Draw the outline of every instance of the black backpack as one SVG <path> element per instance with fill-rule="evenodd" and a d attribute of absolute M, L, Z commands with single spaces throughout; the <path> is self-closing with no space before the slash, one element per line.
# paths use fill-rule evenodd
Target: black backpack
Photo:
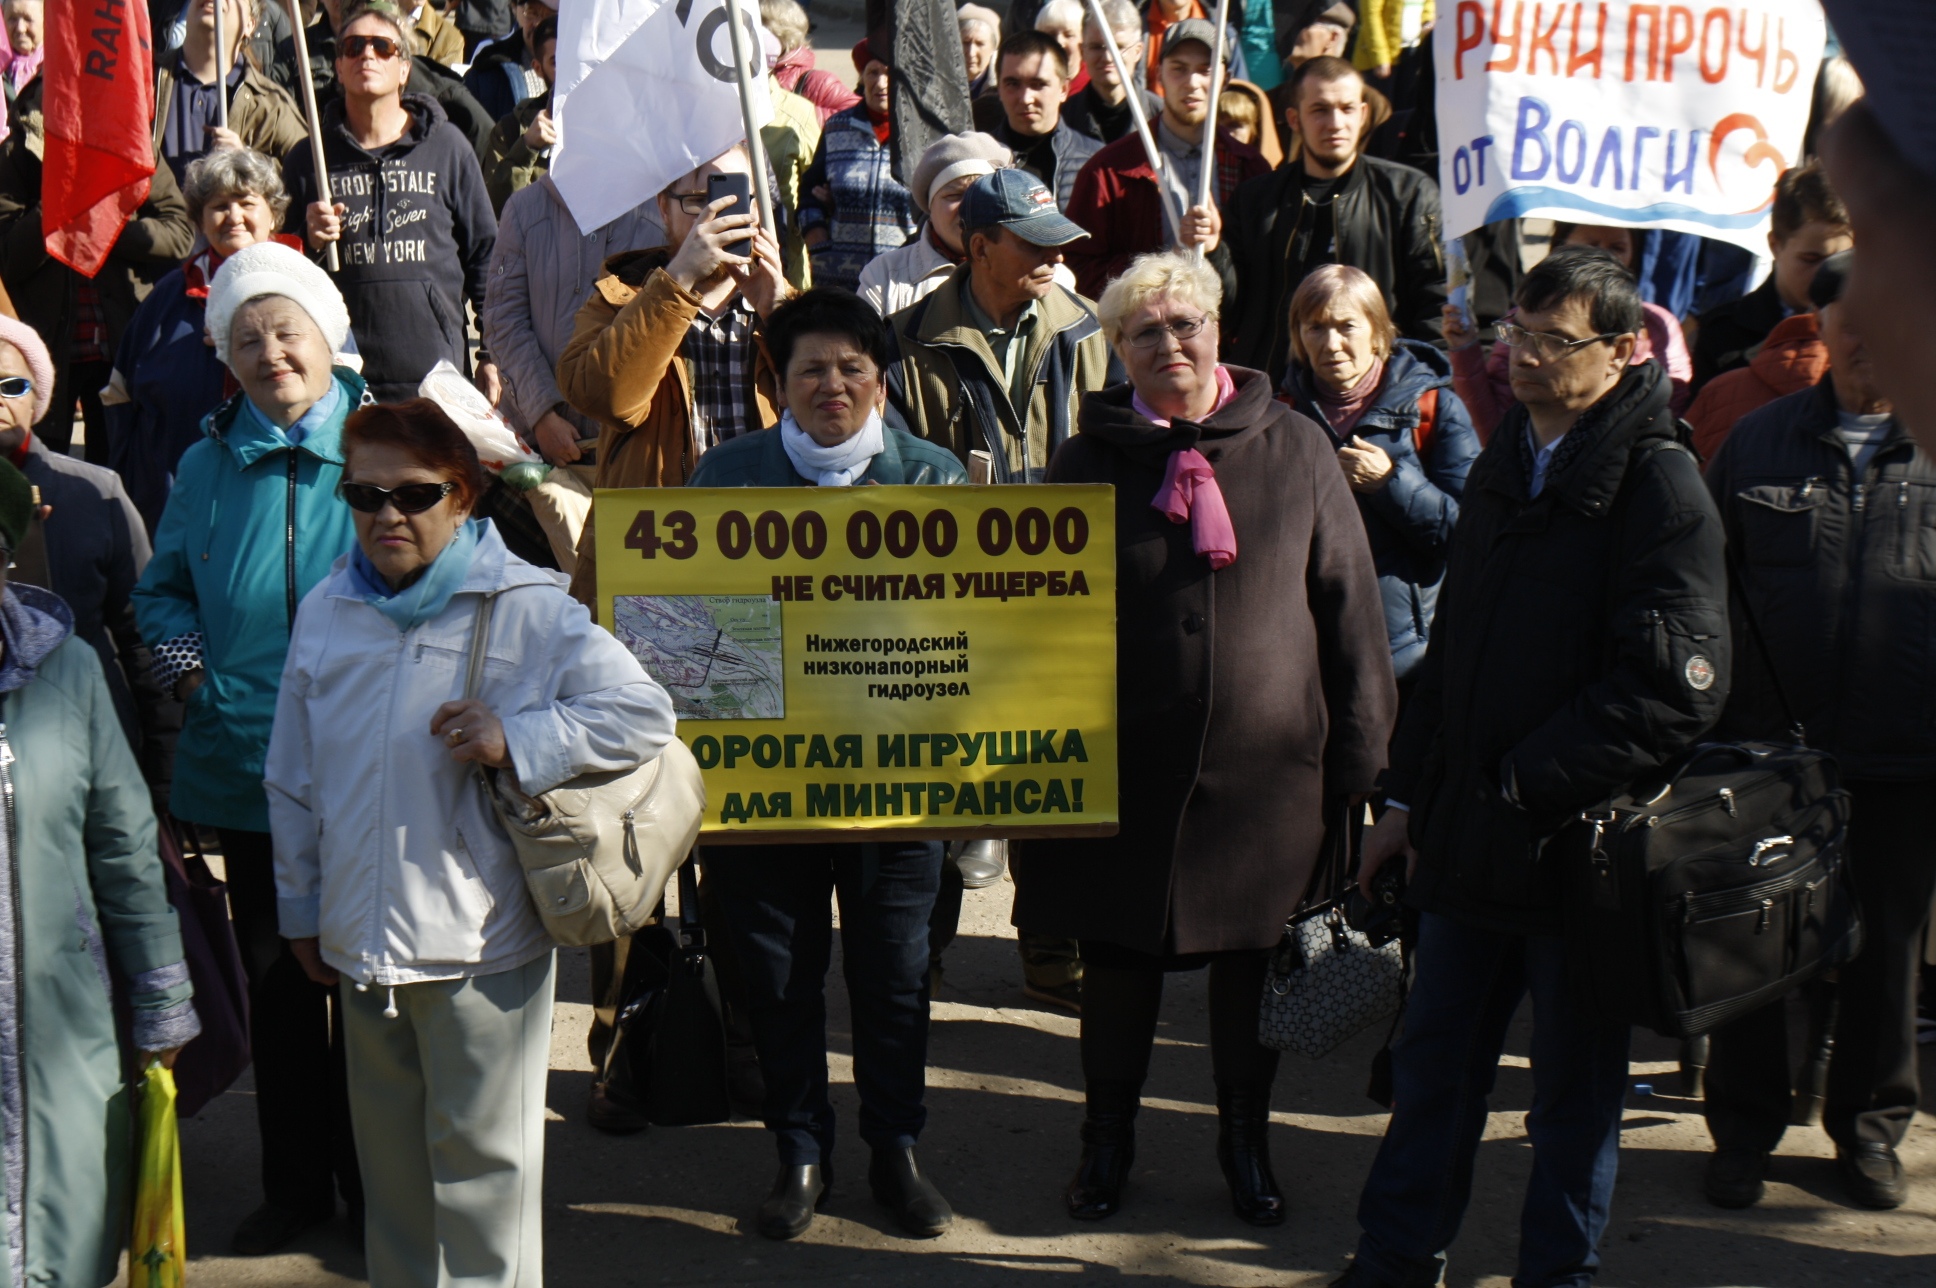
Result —
<path fill-rule="evenodd" d="M 1553 842 L 1568 874 L 1567 928 L 1580 977 L 1600 1013 L 1676 1037 L 1697 1036 L 1770 1003 L 1852 958 L 1861 946 L 1861 925 L 1845 862 L 1849 800 L 1832 757 L 1797 743 L 1705 743 L 1686 755 L 1666 779 L 1585 812 Z"/>

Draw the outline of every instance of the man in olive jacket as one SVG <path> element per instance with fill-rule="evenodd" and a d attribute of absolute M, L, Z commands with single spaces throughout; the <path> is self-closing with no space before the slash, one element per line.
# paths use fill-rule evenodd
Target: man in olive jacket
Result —
<path fill-rule="evenodd" d="M 1930 623 L 1936 620 L 1936 462 L 1910 438 L 1876 388 L 1873 366 L 1839 296 L 1855 251 L 1824 260 L 1811 288 L 1832 373 L 1818 385 L 1777 400 L 1741 419 L 1709 466 L 1705 479 L 1722 513 L 1739 569 L 1737 678 L 1721 726 L 1730 736 L 1780 738 L 1798 721 L 1812 745 L 1834 754 L 1853 800 L 1848 852 L 1864 930 L 1862 952 L 1841 971 L 1823 1118 L 1849 1197 L 1867 1208 L 1895 1208 L 1907 1198 L 1907 1180 L 1896 1150 L 1918 1107 L 1915 975 L 1936 881 L 1936 844 L 1926 817 L 1936 790 L 1936 670 L 1931 667 Z M 1786 1008 L 1777 1002 L 1714 1032 L 1704 1107 L 1715 1146 L 1704 1189 L 1718 1207 L 1741 1208 L 1760 1200 L 1767 1160 L 1791 1119 Z M 1766 655 L 1749 641 L 1746 609 L 1766 642 Z"/>
<path fill-rule="evenodd" d="M 1081 397 L 1122 379 L 1090 303 L 1053 280 L 1064 246 L 1089 235 L 1060 214 L 1047 187 L 1026 171 L 1010 169 L 983 176 L 965 194 L 959 211 L 968 261 L 929 295 L 890 318 L 896 354 L 888 376 L 889 398 L 915 434 L 948 447 L 965 463 L 975 482 L 1040 482 L 1055 449 L 1070 437 Z M 971 452 L 987 453 L 989 464 L 985 480 L 971 462 Z"/>
<path fill-rule="evenodd" d="M 1511 366 L 1516 404 L 1470 471 L 1431 642 L 1381 786 L 1389 808 L 1364 843 L 1363 883 L 1403 853 L 1417 866 L 1407 900 L 1420 911 L 1416 982 L 1393 1053 L 1394 1114 L 1361 1198 L 1359 1252 L 1344 1285 L 1368 1288 L 1437 1284 L 1466 1203 L 1489 1094 L 1511 1017 L 1529 992 L 1534 1008 L 1533 1067 L 1538 1096 L 1527 1126 L 1534 1152 L 1515 1284 L 1584 1285 L 1592 1279 L 1611 1201 L 1627 1067 L 1629 1026 L 1599 1017 L 1568 983 L 1557 862 L 1541 851 L 1577 814 L 1660 769 L 1715 723 L 1727 694 L 1730 662 L 1722 524 L 1691 454 L 1681 446 L 1658 364 L 1629 365 L 1644 316 L 1632 277 L 1605 252 L 1569 247 L 1536 266 L 1518 289 Z"/>

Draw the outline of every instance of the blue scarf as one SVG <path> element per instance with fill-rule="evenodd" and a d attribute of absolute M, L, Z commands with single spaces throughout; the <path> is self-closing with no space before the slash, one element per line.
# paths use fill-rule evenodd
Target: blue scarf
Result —
<path fill-rule="evenodd" d="M 440 614 L 465 580 L 485 528 L 485 520 L 473 519 L 466 522 L 420 576 L 404 590 L 393 592 L 357 543 L 350 548 L 348 570 L 353 592 L 394 623 L 402 634 Z"/>
<path fill-rule="evenodd" d="M 342 385 L 332 376 L 327 392 L 321 397 L 287 430 L 278 427 L 245 396 L 240 400 L 242 411 L 261 432 L 294 446 L 299 446 L 310 433 L 323 427 L 337 411 L 345 397 Z"/>

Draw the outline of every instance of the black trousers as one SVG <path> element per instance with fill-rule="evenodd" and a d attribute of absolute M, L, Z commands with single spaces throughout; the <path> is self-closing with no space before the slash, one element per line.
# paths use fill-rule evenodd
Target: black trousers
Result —
<path fill-rule="evenodd" d="M 1080 1046 L 1085 1083 L 1123 1082 L 1140 1088 L 1147 1077 L 1166 971 L 1210 968 L 1210 1042 L 1215 1082 L 1228 1085 L 1267 1086 L 1275 1079 L 1279 1053 L 1257 1043 L 1259 1008 L 1269 949 L 1249 950 L 1170 957 L 1148 956 L 1111 944 L 1082 940 L 1083 994 Z"/>
<path fill-rule="evenodd" d="M 852 1014 L 855 1081 L 861 1104 L 859 1132 L 875 1148 L 913 1146 L 925 1124 L 925 1068 L 928 1032 L 929 922 L 942 876 L 943 848 L 939 842 L 886 842 L 706 847 L 702 856 L 707 882 L 719 900 L 746 983 L 750 1017 L 765 1087 L 764 1117 L 784 1165 L 831 1162 L 836 1122 L 828 1096 L 824 979 L 832 958 L 831 894 L 839 899 L 844 970 Z"/>
<path fill-rule="evenodd" d="M 1823 1128 L 1838 1146 L 1900 1142 L 1915 1114 L 1920 1094 L 1914 1021 L 1922 938 L 1936 885 L 1936 834 L 1928 816 L 1936 779 L 1909 782 L 1850 781 L 1849 861 L 1864 925 L 1864 946 L 1856 959 L 1839 970 L 1839 1005 L 1823 1115 Z M 1791 1076 L 1785 1006 L 1777 1002 L 1713 1033 L 1706 1079 L 1706 1118 L 1717 1147 L 1773 1150 L 1790 1118 Z"/>
<path fill-rule="evenodd" d="M 58 374 L 49 413 L 33 430 L 53 453 L 67 454 L 72 444 L 74 402 L 79 399 L 85 431 L 85 458 L 88 463 L 105 466 L 108 460 L 104 411 L 100 393 L 112 375 L 112 365 L 106 361 L 72 362 L 67 369 Z"/>
<path fill-rule="evenodd" d="M 362 1206 L 362 1189 L 351 1130 L 341 1018 L 332 1004 L 332 990 L 309 979 L 279 933 L 271 840 L 267 833 L 225 830 L 220 831 L 233 921 L 250 987 L 252 1056 L 260 1137 L 263 1192 L 267 1203 L 300 1213 L 331 1209 L 338 1189 L 353 1212 Z"/>

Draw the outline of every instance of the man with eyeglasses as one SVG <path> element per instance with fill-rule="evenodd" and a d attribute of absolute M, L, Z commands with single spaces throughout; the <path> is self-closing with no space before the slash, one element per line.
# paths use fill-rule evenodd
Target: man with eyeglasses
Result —
<path fill-rule="evenodd" d="M 1313 268 L 1329 263 L 1347 264 L 1370 275 L 1387 299 L 1393 322 L 1404 337 L 1436 343 L 1440 339 L 1446 293 L 1439 191 L 1433 180 L 1410 166 L 1361 154 L 1371 117 L 1362 74 L 1341 58 L 1322 56 L 1302 62 L 1282 89 L 1292 155 L 1278 169 L 1245 183 L 1227 204 L 1222 230 L 1229 257 L 1225 270 L 1225 360 L 1269 372 L 1279 382 L 1289 359 L 1288 308 L 1292 293 Z"/>
<path fill-rule="evenodd" d="M 310 140 L 300 142 L 284 161 L 284 181 L 292 197 L 286 231 L 306 236 L 309 249 L 319 255 L 335 244 L 341 268 L 333 277 L 348 305 L 364 362 L 363 375 L 378 402 L 397 402 L 416 396 L 420 381 L 441 360 L 471 372 L 465 304 L 481 313 L 497 226 L 474 148 L 431 97 L 403 91 L 412 64 L 404 18 L 387 0 L 374 0 L 348 12 L 336 46 L 336 72 L 342 98 L 323 109 L 321 127 L 332 202 L 319 199 Z M 500 391 L 496 366 L 480 353 L 476 381 L 494 402 Z"/>
<path fill-rule="evenodd" d="M 1063 119 L 1074 129 L 1108 144 L 1136 131 L 1130 100 L 1130 87 L 1125 86 L 1108 51 L 1108 43 L 1092 12 L 1087 15 L 1082 29 L 1081 60 L 1090 82 L 1063 105 Z M 1101 8 L 1125 65 L 1134 77 L 1141 67 L 1144 49 L 1141 19 L 1136 7 L 1127 0 L 1103 0 Z M 1139 83 L 1133 87 L 1143 106 L 1146 119 L 1154 123 L 1162 109 L 1162 100 Z"/>
<path fill-rule="evenodd" d="M 1362 1233 L 1347 1288 L 1401 1288 L 1438 1284 L 1467 1203 L 1489 1095 L 1512 1017 L 1530 993 L 1535 1104 L 1526 1121 L 1534 1165 L 1522 1213 L 1516 1284 L 1572 1288 L 1593 1280 L 1612 1199 L 1627 1071 L 1629 1026 L 1600 1017 L 1569 979 L 1560 923 L 1560 871 L 1542 849 L 1579 812 L 1631 787 L 1694 743 L 1719 717 L 1730 686 L 1730 649 L 1723 523 L 1691 453 L 1681 446 L 1662 366 L 1630 363 L 1644 317 L 1633 277 L 1604 251 L 1569 246 L 1529 272 L 1517 292 L 1510 372 L 1516 402 L 1469 473 L 1431 639 L 1380 786 L 1389 808 L 1366 836 L 1360 881 L 1367 894 L 1386 863 L 1404 862 L 1412 873 L 1406 899 L 1420 914 L 1415 983 L 1392 1054 L 1394 1111 L 1357 1208 Z"/>

